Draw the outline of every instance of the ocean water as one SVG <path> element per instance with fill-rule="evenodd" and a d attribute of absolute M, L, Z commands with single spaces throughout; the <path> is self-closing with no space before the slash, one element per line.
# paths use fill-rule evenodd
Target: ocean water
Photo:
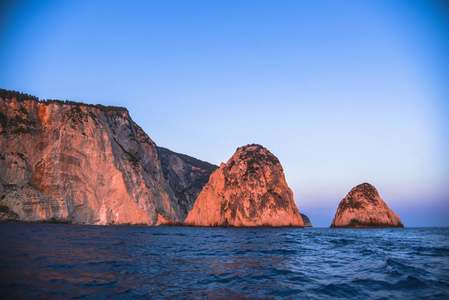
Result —
<path fill-rule="evenodd" d="M 67 298 L 212 299 L 449 299 L 449 228 L 359 229 L 329 229 L 325 228 L 279 229 L 194 228 L 172 227 L 90 226 L 55 224 L 0 224 L 0 298 L 61 299 Z"/>

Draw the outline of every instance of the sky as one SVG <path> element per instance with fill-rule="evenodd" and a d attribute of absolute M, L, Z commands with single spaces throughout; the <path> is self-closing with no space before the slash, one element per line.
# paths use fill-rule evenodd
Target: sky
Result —
<path fill-rule="evenodd" d="M 353 187 L 364 182 L 374 184 L 383 199 L 402 219 L 405 226 L 449 226 L 449 29 L 449 1 L 403 1 L 399 0 L 335 1 L 196 0 L 162 1 L 95 1 L 77 0 L 55 1 L 0 1 L 0 88 L 28 93 L 43 99 L 72 100 L 95 104 L 125 106 L 136 123 L 140 125 L 156 144 L 218 165 L 231 157 L 237 147 L 252 143 L 261 144 L 279 158 L 299 210 L 309 216 L 315 227 L 329 227 L 339 203 Z"/>

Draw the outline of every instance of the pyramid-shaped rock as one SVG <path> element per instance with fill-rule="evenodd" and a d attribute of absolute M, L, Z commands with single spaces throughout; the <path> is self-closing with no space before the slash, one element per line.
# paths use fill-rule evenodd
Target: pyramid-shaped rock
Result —
<path fill-rule="evenodd" d="M 335 217 L 330 227 L 333 228 L 352 228 L 387 227 L 403 227 L 400 217 L 392 211 L 380 197 L 376 188 L 368 183 L 363 183 L 353 188 L 339 204 Z"/>
<path fill-rule="evenodd" d="M 214 172 L 198 197 L 192 209 L 185 220 L 184 225 L 193 226 L 225 226 L 248 227 L 262 226 L 271 227 L 304 227 L 303 221 L 293 199 L 293 194 L 286 182 L 282 167 L 278 159 L 270 152 L 262 146 L 253 144 L 238 148 L 236 152 L 226 164 L 222 163 L 219 169 Z"/>

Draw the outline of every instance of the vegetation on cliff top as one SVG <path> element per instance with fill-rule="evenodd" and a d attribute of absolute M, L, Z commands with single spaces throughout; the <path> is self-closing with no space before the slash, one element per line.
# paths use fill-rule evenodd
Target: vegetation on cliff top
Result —
<path fill-rule="evenodd" d="M 30 100 L 39 101 L 45 103 L 56 103 L 72 105 L 92 107 L 96 108 L 102 111 L 127 111 L 127 108 L 118 106 L 107 106 L 99 104 L 87 104 L 82 102 L 78 102 L 69 100 L 62 101 L 64 100 L 51 99 L 41 100 L 36 96 L 30 95 L 12 90 L 0 89 L 0 98 L 5 99 L 11 99 L 15 98 L 17 101 L 22 102 L 26 100 Z"/>

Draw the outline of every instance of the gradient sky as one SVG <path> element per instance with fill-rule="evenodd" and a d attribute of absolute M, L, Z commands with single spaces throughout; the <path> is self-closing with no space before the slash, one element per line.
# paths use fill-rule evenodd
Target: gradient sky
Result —
<path fill-rule="evenodd" d="M 299 210 L 307 214 L 315 226 L 330 226 L 339 202 L 353 187 L 364 182 L 372 183 L 386 202 L 402 219 L 405 226 L 449 226 L 449 2 L 427 1 L 231 1 L 110 1 L 0 1 L 0 87 L 35 95 L 42 99 L 66 99 L 96 104 L 126 106 L 133 118 L 158 145 L 216 164 L 227 161 L 239 146 L 251 143 L 260 143 L 280 159 Z"/>

